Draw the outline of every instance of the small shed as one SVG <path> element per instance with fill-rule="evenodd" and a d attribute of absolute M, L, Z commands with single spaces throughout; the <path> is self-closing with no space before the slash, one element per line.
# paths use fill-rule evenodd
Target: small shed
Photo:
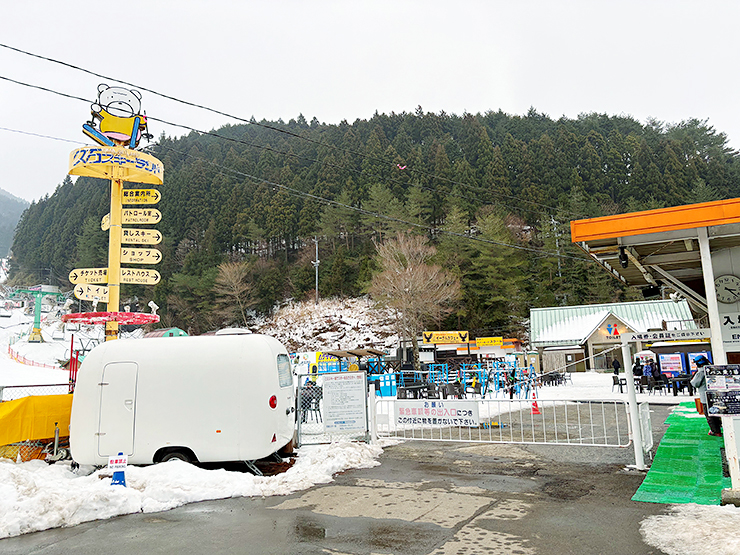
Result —
<path fill-rule="evenodd" d="M 145 334 L 143 337 L 145 338 L 166 337 L 175 337 L 188 336 L 187 332 L 179 328 L 175 327 L 165 328 L 154 330 Z"/>

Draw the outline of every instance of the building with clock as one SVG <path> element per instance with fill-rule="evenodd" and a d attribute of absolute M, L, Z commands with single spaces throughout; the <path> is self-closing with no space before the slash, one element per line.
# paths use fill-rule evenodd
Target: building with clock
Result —
<path fill-rule="evenodd" d="M 694 312 L 707 321 L 714 366 L 740 365 L 740 243 L 740 198 L 732 199 L 571 221 L 571 240 L 614 278 L 629 286 L 645 289 L 673 290 L 673 299 L 686 299 Z M 724 441 L 732 485 L 727 498 L 740 500 L 740 391 L 726 386 L 720 393 L 734 399 L 731 412 L 728 403 L 722 410 Z M 642 440 L 634 392 L 628 385 L 630 414 L 635 441 L 637 467 L 644 463 L 638 447 Z M 712 400 L 708 399 L 709 410 L 713 410 Z"/>

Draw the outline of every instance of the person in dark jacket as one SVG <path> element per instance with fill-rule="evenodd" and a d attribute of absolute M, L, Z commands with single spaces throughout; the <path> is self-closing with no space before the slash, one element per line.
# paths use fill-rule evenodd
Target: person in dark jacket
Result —
<path fill-rule="evenodd" d="M 693 359 L 698 368 L 691 380 L 691 384 L 696 388 L 699 393 L 704 413 L 707 419 L 710 428 L 709 435 L 722 437 L 722 422 L 720 417 L 710 415 L 708 410 L 707 401 L 707 387 L 704 366 L 710 364 L 709 360 L 702 355 Z"/>
<path fill-rule="evenodd" d="M 618 375 L 620 373 L 621 365 L 618 359 L 614 358 L 612 362 L 613 371 L 614 375 Z"/>

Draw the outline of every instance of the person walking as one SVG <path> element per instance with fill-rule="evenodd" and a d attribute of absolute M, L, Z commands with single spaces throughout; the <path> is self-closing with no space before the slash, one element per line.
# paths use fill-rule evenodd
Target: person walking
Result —
<path fill-rule="evenodd" d="M 711 363 L 704 355 L 695 358 L 694 361 L 697 366 L 697 370 L 691 380 L 691 385 L 694 386 L 699 393 L 704 413 L 709 425 L 709 435 L 720 437 L 722 436 L 722 423 L 720 417 L 710 415 L 708 410 L 707 401 L 707 385 L 704 367 Z"/>
<path fill-rule="evenodd" d="M 618 359 L 614 358 L 612 362 L 613 371 L 614 375 L 618 375 L 620 373 L 621 365 Z"/>

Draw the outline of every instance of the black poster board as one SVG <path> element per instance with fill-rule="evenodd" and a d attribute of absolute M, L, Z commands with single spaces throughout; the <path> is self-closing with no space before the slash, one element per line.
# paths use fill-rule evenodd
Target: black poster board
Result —
<path fill-rule="evenodd" d="M 708 410 L 711 415 L 731 415 L 740 414 L 740 365 L 714 365 L 705 367 L 705 374 L 707 382 L 707 402 Z"/>

